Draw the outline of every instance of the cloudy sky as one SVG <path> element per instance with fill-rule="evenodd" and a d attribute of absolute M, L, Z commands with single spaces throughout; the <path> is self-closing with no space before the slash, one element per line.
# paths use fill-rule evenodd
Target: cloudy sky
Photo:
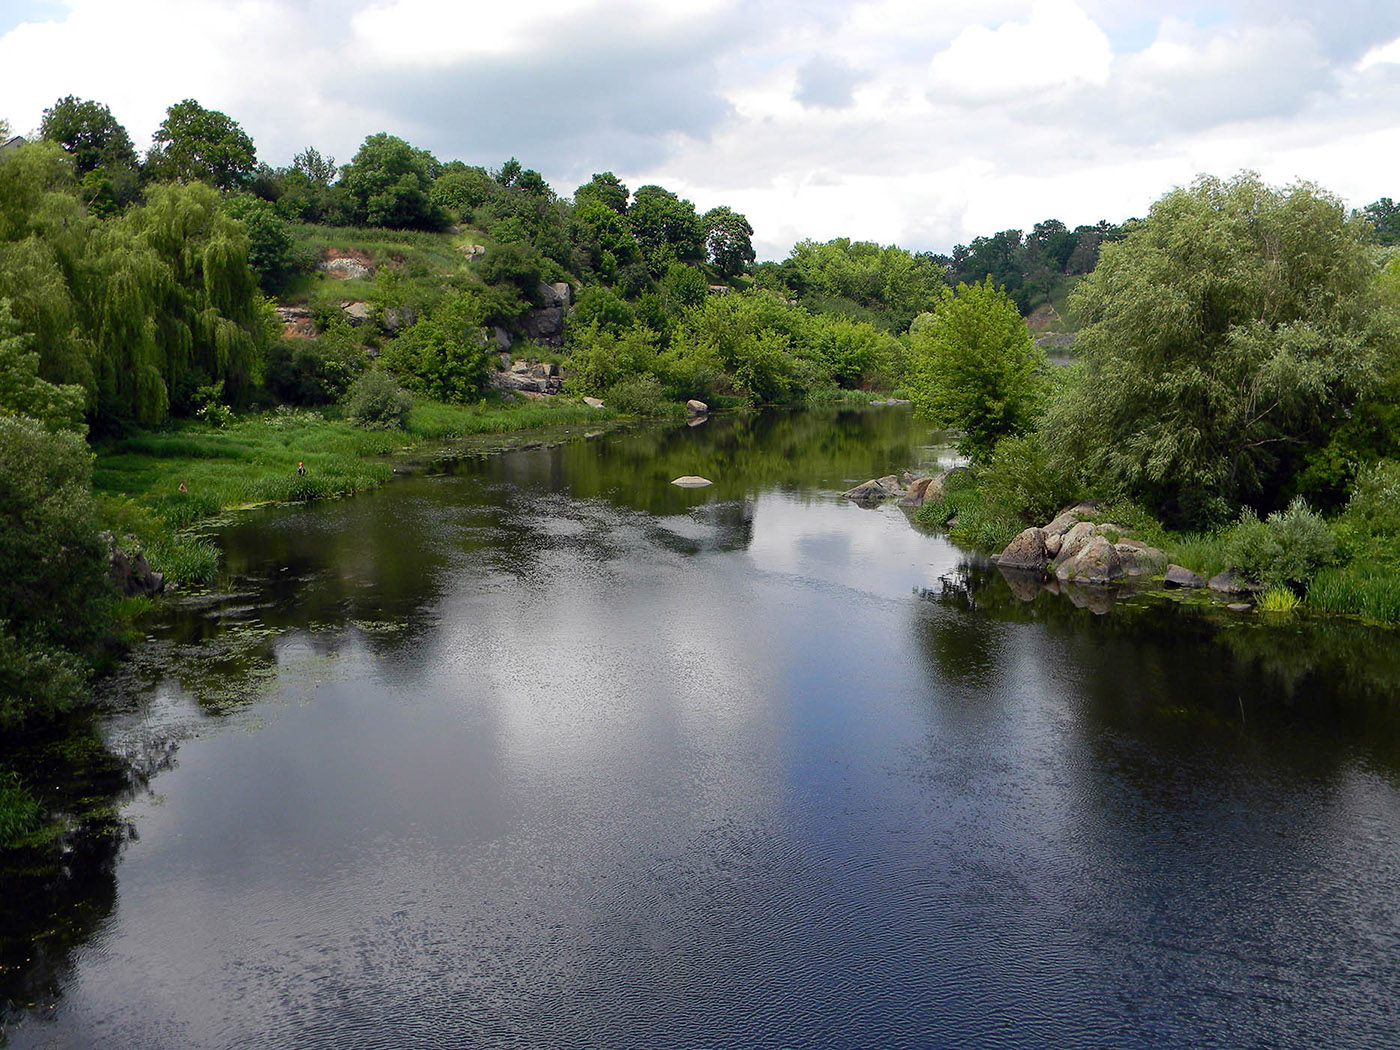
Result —
<path fill-rule="evenodd" d="M 513 154 L 566 195 L 594 171 L 613 170 L 632 187 L 655 181 L 688 197 L 702 210 L 726 203 L 750 217 L 761 258 L 782 258 L 796 239 L 843 236 L 942 251 L 974 237 L 1056 216 L 1071 225 L 1143 214 L 1155 197 L 1203 172 L 1225 175 L 1250 167 L 1276 183 L 1309 178 L 1357 205 L 1400 193 L 1400 1 L 1378 0 L 804 0 L 555 0 L 547 4 L 427 0 L 5 0 L 0 3 L 0 114 L 20 133 L 37 126 L 44 108 L 69 93 L 107 103 L 143 149 L 170 104 L 188 96 L 231 115 L 253 136 L 261 159 L 280 166 L 307 144 L 347 161 L 366 134 L 387 130 L 439 155 L 494 167 Z"/>

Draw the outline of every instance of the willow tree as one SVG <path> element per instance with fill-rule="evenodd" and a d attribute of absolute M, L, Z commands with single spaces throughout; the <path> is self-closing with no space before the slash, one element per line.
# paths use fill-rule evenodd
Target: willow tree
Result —
<path fill-rule="evenodd" d="M 1228 181 L 1206 177 L 1164 196 L 1122 242 L 1105 245 L 1097 267 L 1076 290 L 1072 306 L 1086 322 L 1075 345 L 1086 366 L 1083 381 L 1054 405 L 1046 432 L 1098 487 L 1144 501 L 1172 522 L 1200 526 L 1231 519 L 1243 502 L 1267 508 L 1281 501 L 1291 474 L 1307 450 L 1320 444 L 1380 374 L 1394 339 L 1394 327 L 1376 292 L 1376 269 L 1363 221 L 1349 218 L 1341 201 L 1308 182 L 1276 189 L 1249 172 Z"/>

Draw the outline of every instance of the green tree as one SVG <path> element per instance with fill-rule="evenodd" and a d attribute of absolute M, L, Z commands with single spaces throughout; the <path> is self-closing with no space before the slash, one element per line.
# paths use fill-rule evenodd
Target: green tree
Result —
<path fill-rule="evenodd" d="M 226 199 L 223 210 L 242 223 L 249 240 L 248 263 L 256 275 L 260 287 L 269 294 L 275 294 L 282 289 L 295 270 L 293 235 L 289 223 L 279 216 L 273 204 L 252 195 L 244 194 Z"/>
<path fill-rule="evenodd" d="M 906 388 L 917 411 L 936 425 L 963 431 L 958 450 L 979 460 L 988 456 L 1001 438 L 1025 432 L 1034 424 L 1042 403 L 1044 354 L 1034 343 L 1013 300 L 989 279 L 971 285 L 960 284 L 955 291 L 944 289 L 934 310 L 917 318 L 910 331 L 910 375 Z"/>
<path fill-rule="evenodd" d="M 618 215 L 623 215 L 627 212 L 630 193 L 626 185 L 610 171 L 594 174 L 588 183 L 580 186 L 575 193 L 575 206 L 579 207 L 588 202 L 600 204 Z"/>
<path fill-rule="evenodd" d="M 106 631 L 112 594 L 106 579 L 106 549 L 98 533 L 90 487 L 92 457 L 82 437 L 70 431 L 51 431 L 38 421 L 24 416 L 0 416 L 0 572 L 6 583 L 0 590 L 0 725 L 69 707 L 79 699 L 90 663 Z"/>
<path fill-rule="evenodd" d="M 220 111 L 206 109 L 193 99 L 186 99 L 168 108 L 166 117 L 154 135 L 154 145 L 147 157 L 147 167 L 157 178 L 206 182 L 222 190 L 241 188 L 251 181 L 258 165 L 252 140 L 235 121 Z"/>
<path fill-rule="evenodd" d="M 746 265 L 753 262 L 756 256 L 751 241 L 753 229 L 745 217 L 726 206 L 720 206 L 707 211 L 702 220 L 706 233 L 706 242 L 710 259 L 720 274 L 726 277 L 733 277 L 742 273 Z"/>
<path fill-rule="evenodd" d="M 40 131 L 44 139 L 58 143 L 74 160 L 74 170 L 82 185 L 82 195 L 88 206 L 100 214 L 110 214 L 133 202 L 139 190 L 139 167 L 135 151 L 126 129 L 114 118 L 106 105 L 68 95 L 43 112 Z"/>
<path fill-rule="evenodd" d="M 28 349 L 28 337 L 20 333 L 7 299 L 0 299 L 0 416 L 24 415 L 36 419 L 51 431 L 68 429 L 83 434 L 86 429 L 83 420 L 85 397 L 82 388 L 76 385 L 56 385 L 39 378 L 39 355 Z"/>
<path fill-rule="evenodd" d="M 403 229 L 408 228 L 435 230 L 446 227 L 447 218 L 443 210 L 432 203 L 431 192 L 438 165 L 436 159 L 426 151 L 415 148 L 401 138 L 384 133 L 367 136 L 351 162 L 342 171 L 340 184 L 349 204 L 350 219 L 357 224 Z"/>
<path fill-rule="evenodd" d="M 653 274 L 660 275 L 673 262 L 699 263 L 705 258 L 705 231 L 692 203 L 659 186 L 649 185 L 638 189 L 627 216 L 635 237 Z"/>
<path fill-rule="evenodd" d="M 476 294 L 468 292 L 443 300 L 431 315 L 385 346 L 381 355 L 383 365 L 398 375 L 405 388 L 445 402 L 469 403 L 480 397 L 488 375 L 490 356 L 496 345 L 484 326 L 488 309 Z"/>
<path fill-rule="evenodd" d="M 1086 322 L 1075 344 L 1086 365 L 1083 382 L 1056 400 L 1047 433 L 1099 486 L 1149 503 L 1169 521 L 1197 526 L 1224 523 L 1247 501 L 1263 508 L 1278 506 L 1297 462 L 1321 443 L 1392 360 L 1396 326 L 1378 291 L 1367 229 L 1362 219 L 1348 220 L 1339 199 L 1306 182 L 1275 189 L 1246 172 L 1228 181 L 1206 176 L 1161 198 L 1122 241 L 1104 246 L 1096 269 L 1079 285 L 1071 305 Z"/>

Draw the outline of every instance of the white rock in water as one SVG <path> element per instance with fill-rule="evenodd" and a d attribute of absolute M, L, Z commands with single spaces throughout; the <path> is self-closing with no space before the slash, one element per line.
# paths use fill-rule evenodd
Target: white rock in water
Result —
<path fill-rule="evenodd" d="M 709 480 L 700 476 L 686 475 L 673 480 L 672 484 L 677 486 L 691 488 L 696 488 L 708 486 L 713 483 Z"/>

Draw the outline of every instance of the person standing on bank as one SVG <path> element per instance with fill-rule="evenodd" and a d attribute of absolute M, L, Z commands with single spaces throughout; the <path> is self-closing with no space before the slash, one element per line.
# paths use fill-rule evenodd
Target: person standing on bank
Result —
<path fill-rule="evenodd" d="M 299 461 L 298 466 L 296 472 L 299 476 L 306 476 L 306 471 L 303 461 Z"/>

